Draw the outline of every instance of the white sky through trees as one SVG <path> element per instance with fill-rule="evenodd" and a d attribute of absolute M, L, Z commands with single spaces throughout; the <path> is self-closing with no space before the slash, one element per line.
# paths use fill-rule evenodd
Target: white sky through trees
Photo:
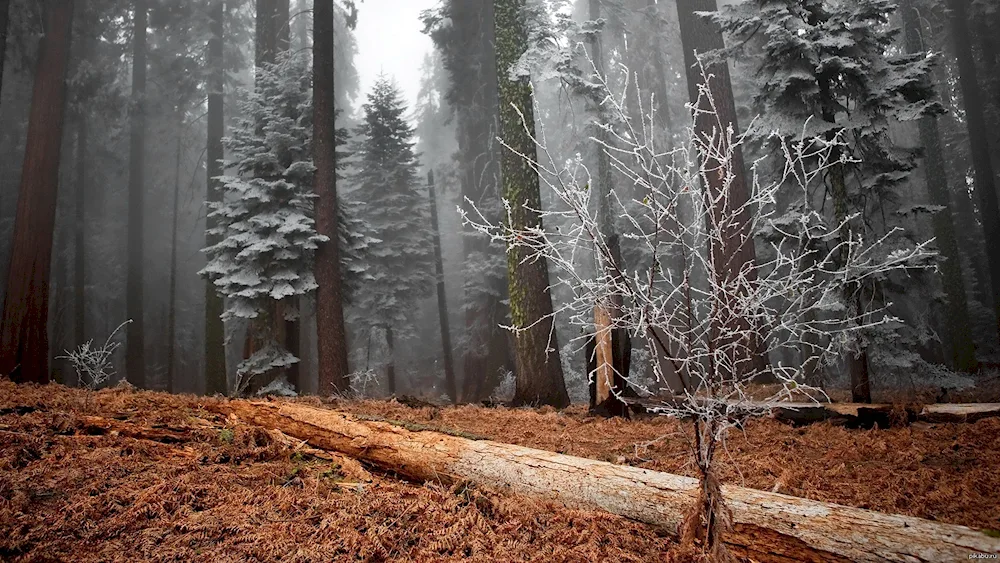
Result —
<path fill-rule="evenodd" d="M 381 72 L 394 78 L 401 89 L 408 106 L 412 113 L 419 89 L 420 68 L 426 54 L 433 50 L 433 44 L 430 38 L 422 33 L 423 25 L 419 18 L 421 12 L 439 5 L 440 0 L 366 0 L 359 4 L 359 16 L 356 34 L 358 53 L 355 60 L 360 80 L 359 98 L 355 102 L 357 112 Z"/>

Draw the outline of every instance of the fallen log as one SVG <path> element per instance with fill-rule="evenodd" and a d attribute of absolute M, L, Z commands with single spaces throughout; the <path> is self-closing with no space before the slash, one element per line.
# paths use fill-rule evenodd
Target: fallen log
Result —
<path fill-rule="evenodd" d="M 803 425 L 824 421 L 853 428 L 871 428 L 877 425 L 883 428 L 896 423 L 928 422 L 933 423 L 969 423 L 986 418 L 1000 417 L 1000 403 L 945 403 L 925 405 L 864 404 L 858 403 L 783 402 L 770 405 L 771 414 L 775 419 L 797 425 Z M 669 404 L 678 404 L 686 399 L 677 397 L 668 399 L 647 398 L 626 400 L 633 412 L 656 413 L 657 409 Z"/>
<path fill-rule="evenodd" d="M 176 444 L 191 441 L 191 436 L 185 432 L 172 429 L 147 427 L 124 421 L 95 416 L 80 416 L 80 431 L 87 435 L 118 435 L 136 439 L 152 441 L 167 444 Z"/>
<path fill-rule="evenodd" d="M 827 420 L 850 427 L 870 428 L 876 425 L 884 428 L 895 423 L 930 422 L 935 423 L 969 423 L 985 418 L 1000 417 L 1000 404 L 989 403 L 913 405 L 915 406 L 882 404 L 826 403 L 783 403 L 772 408 L 772 414 L 776 419 L 798 424 L 806 424 L 817 421 Z"/>
<path fill-rule="evenodd" d="M 698 495 L 696 479 L 484 440 L 476 441 L 429 431 L 412 431 L 384 422 L 364 421 L 345 414 L 300 404 L 235 401 L 208 407 L 260 426 L 277 429 L 320 449 L 337 451 L 414 480 L 449 483 L 470 481 L 589 509 L 600 509 L 658 527 L 673 535 Z M 735 530 L 725 538 L 735 553 L 756 561 L 851 561 L 874 562 L 880 561 L 933 562 L 967 559 L 971 553 L 1000 554 L 1000 540 L 974 529 L 897 515 L 892 515 L 733 486 L 723 486 L 723 492 L 733 516 Z"/>

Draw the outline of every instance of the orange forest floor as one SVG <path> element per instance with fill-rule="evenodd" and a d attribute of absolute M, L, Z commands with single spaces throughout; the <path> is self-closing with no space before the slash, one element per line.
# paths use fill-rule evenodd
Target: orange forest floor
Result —
<path fill-rule="evenodd" d="M 483 487 L 409 483 L 375 471 L 372 483 L 355 487 L 345 469 L 323 459 L 296 454 L 261 429 L 225 419 L 202 408 L 217 399 L 112 389 L 93 393 L 58 386 L 22 387 L 0 381 L 0 560 L 7 561 L 556 561 L 663 561 L 674 546 L 671 539 L 646 526 L 604 513 L 569 509 L 547 502 L 507 495 Z M 920 424 L 899 428 L 854 431 L 821 423 L 797 429 L 772 420 L 758 420 L 731 434 L 720 459 L 725 482 L 880 511 L 1000 530 L 1000 418 L 968 424 Z M 393 402 L 324 402 L 330 408 L 482 436 L 500 441 L 674 473 L 691 474 L 685 424 L 662 418 L 627 421 L 590 418 L 581 406 L 566 411 L 489 409 L 480 407 L 412 408 Z"/>

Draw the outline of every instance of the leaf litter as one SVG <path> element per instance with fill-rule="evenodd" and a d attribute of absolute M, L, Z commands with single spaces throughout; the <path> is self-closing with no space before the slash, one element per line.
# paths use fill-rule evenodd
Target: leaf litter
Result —
<path fill-rule="evenodd" d="M 548 501 L 520 497 L 476 484 L 409 483 L 338 455 L 314 450 L 293 438 L 211 413 L 204 406 L 224 399 L 139 392 L 124 386 L 93 392 L 57 386 L 19 386 L 0 381 L 0 560 L 32 561 L 664 561 L 677 547 L 669 537 L 646 526 L 603 512 L 570 509 Z M 850 430 L 823 423 L 797 429 L 772 420 L 757 420 L 729 437 L 719 473 L 725 482 L 815 499 L 989 529 L 1000 529 L 1000 511 L 994 492 L 1000 489 L 1000 420 L 988 419 L 969 424 L 935 424 L 871 430 Z M 327 401 L 305 397 L 297 400 L 426 429 L 434 429 L 691 476 L 685 424 L 668 419 L 608 420 L 588 416 L 581 406 L 566 410 L 420 406 L 413 408 L 394 401 Z"/>

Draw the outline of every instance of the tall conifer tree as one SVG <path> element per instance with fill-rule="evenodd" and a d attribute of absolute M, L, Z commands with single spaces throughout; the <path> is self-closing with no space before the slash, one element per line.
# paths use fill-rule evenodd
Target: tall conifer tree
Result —
<path fill-rule="evenodd" d="M 352 199 L 365 202 L 364 217 L 379 242 L 373 245 L 367 264 L 365 290 L 357 296 L 358 310 L 364 313 L 355 321 L 370 330 L 380 330 L 384 336 L 389 350 L 387 369 L 390 393 L 396 391 L 395 368 L 392 356 L 395 338 L 411 336 L 413 329 L 413 314 L 417 300 L 429 294 L 434 288 L 433 241 L 429 200 L 418 172 L 419 163 L 414 151 L 413 130 L 404 117 L 407 111 L 397 87 L 385 77 L 379 77 L 363 107 L 365 120 L 354 130 L 358 140 L 350 148 L 357 160 L 357 167 L 352 176 Z"/>

